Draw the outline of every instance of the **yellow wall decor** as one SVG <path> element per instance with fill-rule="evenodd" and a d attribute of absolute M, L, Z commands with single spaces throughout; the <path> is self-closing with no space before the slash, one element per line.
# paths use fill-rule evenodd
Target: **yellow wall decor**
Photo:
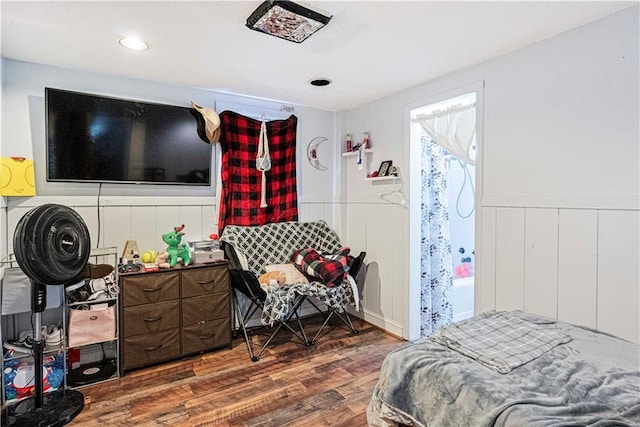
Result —
<path fill-rule="evenodd" d="M 0 157 L 0 180 L 1 184 L 0 191 L 0 196 L 35 196 L 35 178 L 34 173 L 33 160 L 28 160 L 23 157 Z"/>

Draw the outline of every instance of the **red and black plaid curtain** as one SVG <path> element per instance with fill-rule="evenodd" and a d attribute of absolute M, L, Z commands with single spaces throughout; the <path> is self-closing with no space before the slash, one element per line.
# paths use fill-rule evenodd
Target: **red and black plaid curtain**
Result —
<path fill-rule="evenodd" d="M 271 170 L 266 172 L 266 199 L 268 206 L 260 209 L 262 173 L 256 169 L 256 162 L 261 124 L 263 122 L 229 111 L 224 111 L 220 114 L 221 128 L 220 140 L 222 151 L 222 163 L 221 167 L 222 187 L 220 200 L 218 229 L 220 233 L 226 225 L 250 226 L 263 224 L 298 220 L 296 177 L 296 135 L 297 117 L 293 115 L 287 119 L 270 121 L 266 123 L 271 165 Z"/>

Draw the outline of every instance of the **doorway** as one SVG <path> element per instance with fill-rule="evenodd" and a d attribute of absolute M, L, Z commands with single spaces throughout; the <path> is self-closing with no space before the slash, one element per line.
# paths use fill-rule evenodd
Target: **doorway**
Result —
<path fill-rule="evenodd" d="M 470 317 L 474 315 L 474 297 L 476 282 L 476 240 L 479 218 L 476 208 L 478 201 L 479 152 L 478 139 L 481 129 L 481 84 L 416 104 L 406 109 L 409 123 L 411 193 L 410 220 L 410 288 L 409 340 L 429 335 L 441 326 Z"/>

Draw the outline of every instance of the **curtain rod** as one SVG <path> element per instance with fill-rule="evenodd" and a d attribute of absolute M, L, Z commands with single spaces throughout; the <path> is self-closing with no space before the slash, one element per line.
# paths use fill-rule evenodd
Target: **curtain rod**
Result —
<path fill-rule="evenodd" d="M 443 109 L 434 110 L 434 111 L 428 114 L 419 114 L 412 120 L 415 122 L 437 118 L 445 116 L 451 114 L 461 112 L 476 106 L 476 102 L 472 102 L 474 103 L 463 105 L 464 104 L 459 104 Z"/>

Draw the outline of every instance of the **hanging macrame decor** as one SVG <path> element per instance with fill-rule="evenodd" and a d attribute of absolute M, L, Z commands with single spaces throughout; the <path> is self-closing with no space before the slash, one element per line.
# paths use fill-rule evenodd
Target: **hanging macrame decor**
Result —
<path fill-rule="evenodd" d="M 262 121 L 261 125 L 258 148 L 258 151 L 256 159 L 256 167 L 259 172 L 260 170 L 262 174 L 261 181 L 261 199 L 260 208 L 267 208 L 266 193 L 266 171 L 271 170 L 271 160 L 269 152 L 269 146 L 265 121 Z"/>
<path fill-rule="evenodd" d="M 219 202 L 218 230 L 220 234 L 226 224 L 247 226 L 298 220 L 296 176 L 296 137 L 297 117 L 293 115 L 284 120 L 258 120 L 230 111 L 220 113 L 221 126 L 220 145 L 222 150 L 221 173 L 221 192 Z"/>

